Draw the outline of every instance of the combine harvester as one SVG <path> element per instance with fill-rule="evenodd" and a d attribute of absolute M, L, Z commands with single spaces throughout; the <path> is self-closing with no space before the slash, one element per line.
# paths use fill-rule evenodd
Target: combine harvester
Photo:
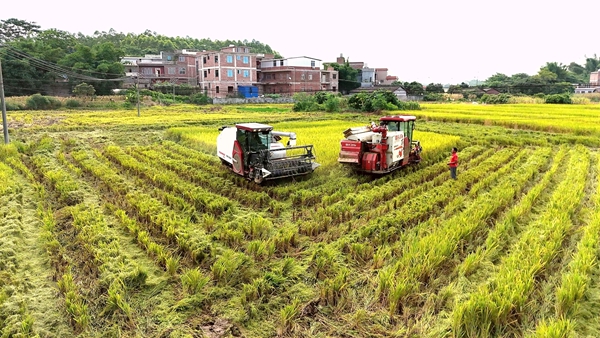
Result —
<path fill-rule="evenodd" d="M 313 145 L 296 146 L 296 134 L 292 132 L 284 132 L 274 131 L 272 126 L 256 123 L 237 124 L 233 127 L 222 127 L 218 129 L 222 132 L 217 136 L 217 154 L 223 164 L 239 175 L 260 184 L 265 180 L 272 180 L 281 178 L 298 176 L 312 173 L 320 165 L 314 162 Z M 286 146 L 279 142 L 283 137 L 287 137 L 288 141 Z"/>
<path fill-rule="evenodd" d="M 409 164 L 420 162 L 422 148 L 419 141 L 413 140 L 413 133 L 416 116 L 381 116 L 379 126 L 372 122 L 370 126 L 351 128 L 344 131 L 345 138 L 341 141 L 341 150 L 339 155 L 338 162 L 348 165 L 359 172 L 379 175 L 389 173 Z"/>

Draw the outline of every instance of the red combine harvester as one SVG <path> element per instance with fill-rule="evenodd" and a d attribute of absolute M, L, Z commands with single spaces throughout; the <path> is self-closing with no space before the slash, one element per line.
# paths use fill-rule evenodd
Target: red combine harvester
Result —
<path fill-rule="evenodd" d="M 419 141 L 413 140 L 413 133 L 416 116 L 381 116 L 379 126 L 372 122 L 370 126 L 351 128 L 344 131 L 345 138 L 341 142 L 341 150 L 339 155 L 338 162 L 348 165 L 360 172 L 374 174 L 386 174 L 406 165 L 420 162 L 422 148 Z"/>

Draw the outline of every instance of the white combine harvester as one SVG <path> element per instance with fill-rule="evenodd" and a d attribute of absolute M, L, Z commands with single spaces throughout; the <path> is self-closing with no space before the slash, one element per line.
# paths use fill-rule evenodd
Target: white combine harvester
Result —
<path fill-rule="evenodd" d="M 266 180 L 310 174 L 320 165 L 314 162 L 313 145 L 296 146 L 296 134 L 292 132 L 284 132 L 274 131 L 272 126 L 256 123 L 237 124 L 233 127 L 223 127 L 219 129 L 221 133 L 217 136 L 217 154 L 221 161 L 234 172 L 259 184 Z M 286 146 L 281 143 L 282 137 L 288 137 Z"/>

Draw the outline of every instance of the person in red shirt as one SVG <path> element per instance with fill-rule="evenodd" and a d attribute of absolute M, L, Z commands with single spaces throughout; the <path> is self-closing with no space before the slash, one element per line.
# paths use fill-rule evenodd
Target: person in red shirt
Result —
<path fill-rule="evenodd" d="M 452 179 L 456 180 L 457 178 L 457 171 L 458 161 L 457 148 L 453 147 L 451 156 L 450 161 L 448 165 L 450 169 L 450 175 Z"/>

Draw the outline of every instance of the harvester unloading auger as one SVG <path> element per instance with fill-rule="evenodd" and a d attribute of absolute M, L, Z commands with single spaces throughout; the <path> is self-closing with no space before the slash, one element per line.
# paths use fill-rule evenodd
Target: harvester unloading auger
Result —
<path fill-rule="evenodd" d="M 311 174 L 320 164 L 314 162 L 315 158 L 312 145 L 296 146 L 296 134 L 292 132 L 284 132 L 274 131 L 272 126 L 256 123 L 237 124 L 233 127 L 222 127 L 218 129 L 222 132 L 217 136 L 217 154 L 221 161 L 234 172 L 259 184 L 265 180 L 269 180 Z M 280 141 L 283 137 L 287 137 L 288 141 L 285 147 Z"/>

